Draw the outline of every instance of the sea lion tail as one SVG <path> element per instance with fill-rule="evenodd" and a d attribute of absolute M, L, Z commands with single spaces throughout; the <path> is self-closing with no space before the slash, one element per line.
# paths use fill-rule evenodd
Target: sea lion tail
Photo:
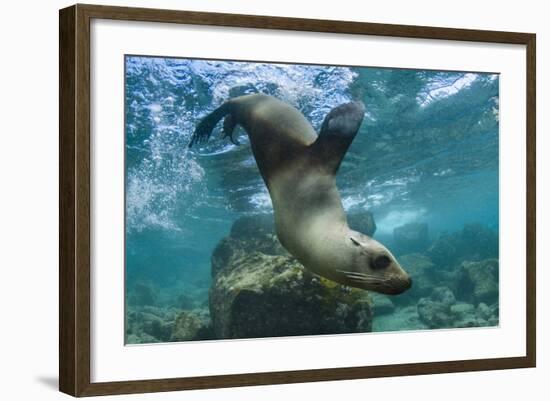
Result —
<path fill-rule="evenodd" d="M 209 138 L 214 128 L 221 119 L 225 116 L 231 113 L 231 102 L 226 102 L 202 119 L 196 128 L 189 144 L 190 149 L 194 144 L 198 144 L 205 143 Z M 231 140 L 233 141 L 232 137 L 230 136 Z"/>

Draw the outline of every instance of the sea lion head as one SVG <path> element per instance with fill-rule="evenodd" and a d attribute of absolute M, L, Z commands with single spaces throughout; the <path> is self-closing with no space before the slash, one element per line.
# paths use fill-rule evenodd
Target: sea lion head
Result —
<path fill-rule="evenodd" d="M 410 277 L 403 269 L 388 249 L 380 243 L 372 238 L 353 230 L 349 230 L 349 234 L 346 240 L 346 245 L 351 255 L 349 268 L 338 271 L 342 276 L 342 283 L 354 287 L 373 291 L 385 294 L 396 295 L 405 291 L 411 287 L 412 281 Z"/>

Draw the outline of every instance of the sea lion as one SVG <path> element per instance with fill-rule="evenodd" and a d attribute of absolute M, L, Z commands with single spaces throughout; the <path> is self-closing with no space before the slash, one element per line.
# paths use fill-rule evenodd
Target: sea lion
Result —
<path fill-rule="evenodd" d="M 253 94 L 230 99 L 204 118 L 197 126 L 189 146 L 206 142 L 218 122 L 224 117 L 223 132 L 233 143 L 239 144 L 234 137 L 235 127 L 240 124 L 249 136 L 253 154 L 270 195 L 274 210 L 276 234 L 282 245 L 307 269 L 319 275 L 348 286 L 389 294 L 398 294 L 410 288 L 412 281 L 390 252 L 380 242 L 349 228 L 336 184 L 335 175 L 346 152 L 359 129 L 365 110 L 361 102 L 353 102 L 341 105 L 330 111 L 324 120 L 318 135 L 303 115 L 295 108 L 271 96 L 260 94 Z"/>

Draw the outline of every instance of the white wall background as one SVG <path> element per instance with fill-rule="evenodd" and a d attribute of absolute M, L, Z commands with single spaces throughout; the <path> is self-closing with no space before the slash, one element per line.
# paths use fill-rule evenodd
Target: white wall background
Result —
<path fill-rule="evenodd" d="M 57 313 L 58 275 L 57 271 L 58 99 L 58 9 L 72 4 L 68 1 L 50 0 L 46 1 L 13 1 L 3 4 L 1 20 L 0 105 L 0 281 L 0 398 L 9 400 L 28 399 L 53 400 L 67 397 L 57 392 Z M 514 399 L 545 400 L 548 396 L 546 382 L 550 374 L 550 349 L 545 341 L 550 320 L 546 312 L 550 299 L 544 288 L 549 276 L 545 271 L 550 255 L 544 244 L 549 240 L 544 223 L 550 223 L 547 209 L 550 193 L 546 171 L 550 170 L 550 161 L 547 155 L 550 140 L 547 135 L 549 121 L 544 112 L 550 107 L 548 82 L 550 30 L 544 2 L 531 0 L 516 2 L 462 0 L 447 5 L 440 1 L 381 1 L 370 3 L 354 0 L 341 0 L 328 2 L 284 0 L 261 2 L 250 0 L 188 0 L 126 1 L 120 0 L 116 2 L 94 1 L 104 4 L 286 16 L 516 31 L 536 32 L 538 36 L 538 202 L 538 368 L 504 371 L 301 384 L 111 397 L 101 399 L 186 400 L 258 400 L 303 399 L 330 400 L 348 397 L 365 399 L 452 400 Z"/>

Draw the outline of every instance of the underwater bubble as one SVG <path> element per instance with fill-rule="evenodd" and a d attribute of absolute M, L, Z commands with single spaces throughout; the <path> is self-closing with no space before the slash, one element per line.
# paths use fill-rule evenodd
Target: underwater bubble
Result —
<path fill-rule="evenodd" d="M 271 210 L 272 208 L 272 204 L 271 199 L 268 192 L 266 190 L 265 192 L 261 192 L 253 195 L 250 199 L 250 203 L 255 209 L 264 210 Z"/>
<path fill-rule="evenodd" d="M 418 222 L 422 221 L 426 215 L 427 211 L 424 207 L 416 210 L 393 210 L 377 220 L 377 225 L 378 233 L 391 234 L 396 227 L 402 226 L 409 223 Z"/>

